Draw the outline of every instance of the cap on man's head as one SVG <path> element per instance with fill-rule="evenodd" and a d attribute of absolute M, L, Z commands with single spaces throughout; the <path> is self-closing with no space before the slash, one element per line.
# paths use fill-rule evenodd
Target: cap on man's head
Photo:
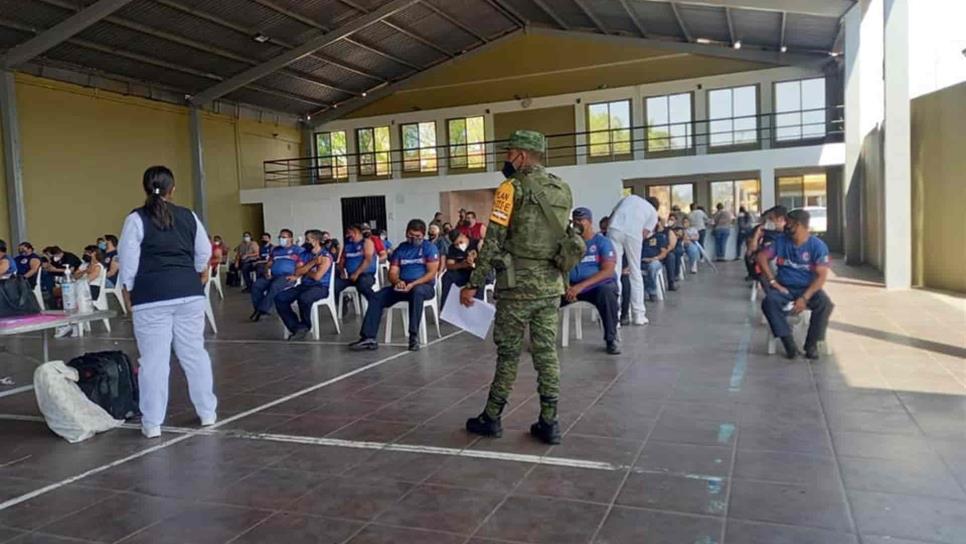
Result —
<path fill-rule="evenodd" d="M 544 135 L 540 132 L 528 130 L 517 130 L 512 133 L 507 143 L 503 148 L 508 150 L 515 149 L 544 153 L 546 149 L 546 143 Z"/>
<path fill-rule="evenodd" d="M 787 216 L 788 212 L 787 208 L 782 205 L 776 205 L 769 209 L 764 212 L 762 216 L 769 216 L 776 217 L 774 216 L 782 217 Z"/>
<path fill-rule="evenodd" d="M 573 220 L 585 220 L 592 221 L 593 219 L 592 213 L 590 209 L 586 207 L 578 207 L 573 210 L 572 215 Z"/>

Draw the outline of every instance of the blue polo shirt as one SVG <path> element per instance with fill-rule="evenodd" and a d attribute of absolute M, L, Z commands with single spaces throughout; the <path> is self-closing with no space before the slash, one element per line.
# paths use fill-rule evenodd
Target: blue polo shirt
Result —
<path fill-rule="evenodd" d="M 399 267 L 399 278 L 407 283 L 418 279 L 426 274 L 428 269 L 427 264 L 440 261 L 438 250 L 434 244 L 424 239 L 419 245 L 413 245 L 407 241 L 399 244 L 393 253 L 391 259 L 391 265 Z M 430 284 L 435 286 L 435 278 Z"/>
<path fill-rule="evenodd" d="M 331 275 L 328 270 L 320 280 L 316 281 L 309 276 L 318 270 L 318 265 L 311 268 L 308 274 L 302 276 L 302 285 L 328 287 L 329 285 Z M 310 250 L 302 252 L 299 260 L 303 263 L 307 263 L 321 255 L 323 255 L 332 259 L 332 255 L 324 248 L 320 248 L 318 252 Z"/>
<path fill-rule="evenodd" d="M 261 244 L 259 247 L 259 260 L 267 261 L 271 253 L 274 246 L 269 243 L 267 244 Z"/>
<path fill-rule="evenodd" d="M 290 245 L 286 247 L 277 246 L 273 248 L 270 254 L 272 260 L 271 273 L 273 277 L 286 277 L 294 274 L 300 261 L 303 250 L 298 246 Z"/>
<path fill-rule="evenodd" d="M 644 240 L 641 255 L 642 258 L 653 258 L 660 254 L 662 250 L 666 248 L 669 244 L 669 241 L 666 228 L 665 230 L 659 232 L 655 232 Z"/>
<path fill-rule="evenodd" d="M 765 249 L 770 258 L 774 258 L 777 266 L 777 281 L 782 285 L 789 288 L 802 289 L 806 288 L 815 280 L 817 268 L 829 266 L 829 252 L 826 244 L 816 236 L 811 236 L 801 245 L 796 247 L 790 237 L 784 234 L 776 236 L 772 245 Z"/>
<path fill-rule="evenodd" d="M 358 242 L 353 242 L 350 238 L 346 238 L 344 250 L 345 266 L 346 272 L 351 275 L 361 266 L 365 257 L 364 251 L 365 237 Z M 373 247 L 373 253 L 370 260 L 369 269 L 363 273 L 375 274 L 377 268 L 378 256 Z"/>
<path fill-rule="evenodd" d="M 586 241 L 586 248 L 585 253 L 580 262 L 571 270 L 569 278 L 572 285 L 583 281 L 591 277 L 600 271 L 604 263 L 610 262 L 616 264 L 616 253 L 612 242 L 606 237 L 597 232 L 591 239 Z M 588 287 L 585 291 L 605 283 L 614 282 L 616 278 L 612 275 L 607 278 Z"/>

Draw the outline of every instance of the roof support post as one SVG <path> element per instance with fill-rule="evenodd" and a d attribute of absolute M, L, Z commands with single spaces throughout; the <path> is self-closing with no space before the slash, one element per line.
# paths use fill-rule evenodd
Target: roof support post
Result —
<path fill-rule="evenodd" d="M 199 107 L 193 106 L 189 108 L 189 121 L 192 167 L 192 179 L 194 210 L 200 221 L 208 228 L 207 203 L 207 190 L 204 163 L 204 155 L 201 113 Z"/>
<path fill-rule="evenodd" d="M 9 218 L 9 231 L 11 242 L 11 247 L 27 239 L 27 232 L 24 199 L 21 153 L 21 144 L 16 99 L 14 74 L 9 71 L 0 71 L 0 108 L 2 115 L 2 135 Z"/>

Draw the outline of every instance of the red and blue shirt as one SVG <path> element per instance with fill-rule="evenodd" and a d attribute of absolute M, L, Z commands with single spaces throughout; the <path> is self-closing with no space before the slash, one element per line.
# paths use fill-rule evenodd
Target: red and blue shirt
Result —
<path fill-rule="evenodd" d="M 272 248 L 270 255 L 272 261 L 271 270 L 272 277 L 286 277 L 295 273 L 297 267 L 301 260 L 302 251 L 302 247 L 291 245 L 284 247 L 280 246 L 276 246 Z"/>
<path fill-rule="evenodd" d="M 801 246 L 795 246 L 791 238 L 784 233 L 775 237 L 773 244 L 765 249 L 770 258 L 774 258 L 777 266 L 777 281 L 782 285 L 789 288 L 806 288 L 815 280 L 817 268 L 829 266 L 829 252 L 826 244 L 816 236 L 810 236 Z"/>
<path fill-rule="evenodd" d="M 586 249 L 583 257 L 570 273 L 570 284 L 576 284 L 590 278 L 601 270 L 604 263 L 610 262 L 616 264 L 616 253 L 612 242 L 606 237 L 597 232 L 590 240 L 586 241 Z M 614 276 L 610 276 L 584 290 L 588 290 L 604 283 L 616 281 Z"/>
<path fill-rule="evenodd" d="M 428 263 L 439 262 L 439 252 L 435 245 L 427 240 L 423 240 L 420 244 L 414 245 L 407 241 L 399 244 L 393 253 L 391 259 L 391 265 L 399 267 L 399 279 L 408 283 L 417 280 L 428 272 Z M 435 278 L 430 284 L 435 285 Z"/>

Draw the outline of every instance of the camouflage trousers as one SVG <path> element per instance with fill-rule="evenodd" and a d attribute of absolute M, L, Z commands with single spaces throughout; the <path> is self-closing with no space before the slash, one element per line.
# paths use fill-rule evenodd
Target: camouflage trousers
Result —
<path fill-rule="evenodd" d="M 495 321 L 494 338 L 497 348 L 497 366 L 485 409 L 487 415 L 493 418 L 499 417 L 508 399 L 517 376 L 518 365 L 523 345 L 523 336 L 528 324 L 530 329 L 531 351 L 534 367 L 538 375 L 538 390 L 541 405 L 540 416 L 549 423 L 556 420 L 559 391 L 559 362 L 556 349 L 560 296 L 530 300 L 498 299 Z"/>

